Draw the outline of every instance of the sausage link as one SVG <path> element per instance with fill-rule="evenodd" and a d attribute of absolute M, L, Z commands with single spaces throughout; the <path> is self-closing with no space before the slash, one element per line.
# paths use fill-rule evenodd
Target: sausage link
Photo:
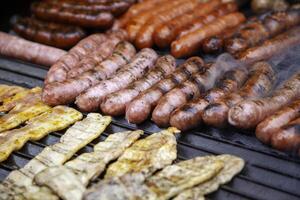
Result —
<path fill-rule="evenodd" d="M 138 124 L 146 120 L 150 114 L 152 110 L 157 104 L 160 98 L 166 93 L 189 78 L 192 75 L 198 72 L 204 72 L 205 68 L 204 62 L 201 58 L 197 57 L 192 57 L 187 60 L 174 72 L 170 75 L 164 79 L 160 81 L 155 85 L 142 93 L 126 106 L 126 118 L 130 123 L 134 123 Z"/>
<path fill-rule="evenodd" d="M 97 84 L 102 80 L 109 78 L 121 67 L 129 62 L 131 58 L 135 55 L 135 49 L 130 43 L 126 42 L 120 42 L 116 47 L 112 55 L 97 66 L 89 71 L 82 74 L 77 77 L 71 78 L 63 82 L 56 82 L 45 85 L 42 96 L 43 101 L 47 104 L 52 106 L 66 104 L 74 102 L 75 98 L 87 89 Z"/>
<path fill-rule="evenodd" d="M 52 47 L 32 42 L 23 39 L 15 36 L 13 36 L 3 32 L 0 32 L 0 55 L 6 56 L 38 64 L 48 66 L 50 66 L 56 62 L 67 53 L 66 51 Z"/>
<path fill-rule="evenodd" d="M 166 76 L 172 73 L 175 69 L 176 65 L 175 58 L 169 55 L 158 58 L 156 63 L 155 68 L 145 75 L 145 77 L 138 80 L 133 83 L 126 88 L 110 95 L 108 95 L 104 102 L 101 105 L 101 111 L 106 114 L 114 116 L 121 115 L 125 113 L 126 105 L 132 101 L 139 93 L 148 89 Z"/>
<path fill-rule="evenodd" d="M 127 87 L 131 83 L 140 78 L 149 70 L 153 68 L 158 56 L 154 50 L 150 49 L 143 49 L 134 57 L 130 63 L 125 66 L 120 70 L 118 72 L 113 78 L 103 81 L 89 89 L 77 97 L 75 102 L 79 109 L 86 112 L 91 111 L 97 110 L 102 102 L 106 97 L 108 95 L 112 93 Z"/>
<path fill-rule="evenodd" d="M 239 128 L 247 129 L 257 127 L 255 126 L 267 117 L 267 116 L 272 114 L 292 101 L 300 97 L 300 73 L 299 73 L 292 77 L 284 84 L 274 92 L 271 97 L 243 101 L 239 103 L 230 109 L 228 116 L 228 120 L 230 124 Z"/>
<path fill-rule="evenodd" d="M 152 120 L 159 126 L 168 126 L 171 114 L 175 109 L 185 104 L 189 101 L 197 98 L 203 95 L 203 93 L 212 88 L 215 84 L 218 79 L 226 72 L 234 68 L 234 65 L 221 65 L 217 62 L 211 65 L 204 73 L 198 73 L 192 76 L 191 79 L 186 81 L 182 84 L 173 89 L 161 98 L 157 105 L 152 114 Z"/>
<path fill-rule="evenodd" d="M 274 56 L 279 54 L 292 47 L 300 44 L 300 27 L 295 27 L 290 30 L 275 37 L 269 40 L 267 40 L 260 46 L 250 48 L 238 55 L 237 56 L 241 61 L 250 64 L 263 60 L 267 60 Z"/>
<path fill-rule="evenodd" d="M 300 149 L 300 117 L 298 117 L 298 118 L 292 121 L 285 125 L 280 129 L 272 135 L 271 140 L 271 144 L 273 148 L 284 151 L 291 151 L 297 153 Z"/>
<path fill-rule="evenodd" d="M 217 85 L 216 87 L 208 91 L 204 98 L 200 98 L 188 103 L 177 109 L 172 113 L 170 120 L 170 124 L 175 127 L 183 131 L 195 128 L 200 125 L 201 125 L 202 121 L 202 114 L 204 110 L 209 104 L 217 101 L 224 97 L 231 92 L 237 91 L 237 90 L 245 81 L 247 77 L 248 71 L 244 68 L 239 67 L 229 71 L 224 74 L 224 76 Z"/>
<path fill-rule="evenodd" d="M 272 89 L 272 87 L 275 81 L 275 76 L 274 72 L 272 68 L 268 63 L 264 62 L 259 62 L 254 65 L 250 70 L 248 79 L 242 88 L 236 93 L 232 93 L 227 96 L 223 99 L 211 104 L 205 108 L 202 117 L 205 124 L 210 125 L 216 127 L 223 127 L 227 125 L 227 118 L 229 109 L 244 99 L 263 96 L 269 93 Z"/>
<path fill-rule="evenodd" d="M 80 26 L 84 27 L 107 28 L 109 28 L 113 23 L 114 18 L 112 14 L 109 12 L 85 11 L 87 10 L 72 8 L 73 7 L 66 8 L 64 7 L 60 4 L 54 5 L 50 3 L 46 2 L 35 2 L 34 4 L 33 2 L 31 9 L 35 16 L 43 20 L 47 20 L 51 19 L 52 21 L 71 24 Z"/>
<path fill-rule="evenodd" d="M 197 51 L 201 45 L 204 39 L 208 38 L 221 33 L 225 29 L 234 27 L 240 24 L 245 21 L 245 17 L 242 13 L 236 12 L 221 17 L 217 19 L 211 23 L 207 25 L 202 28 L 188 34 L 178 39 L 171 44 L 171 49 L 172 55 L 176 57 L 177 58 L 191 55 Z"/>
<path fill-rule="evenodd" d="M 13 26 L 13 30 L 19 35 L 29 40 L 48 45 L 64 49 L 72 47 L 76 44 L 85 36 L 85 32 L 79 27 L 68 25 L 63 25 L 55 23 L 47 22 L 35 19 L 36 18 L 30 18 L 18 18 Z"/>
<path fill-rule="evenodd" d="M 300 100 L 296 100 L 290 105 L 280 110 L 273 115 L 270 116 L 265 119 L 260 123 L 258 125 L 255 132 L 258 139 L 264 143 L 269 144 L 272 136 L 275 132 L 279 130 L 282 126 L 286 124 L 292 120 L 298 117 L 300 117 Z"/>

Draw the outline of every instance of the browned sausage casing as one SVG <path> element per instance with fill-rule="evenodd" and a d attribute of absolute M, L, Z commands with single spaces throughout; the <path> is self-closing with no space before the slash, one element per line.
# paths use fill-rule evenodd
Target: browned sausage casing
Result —
<path fill-rule="evenodd" d="M 6 56 L 26 61 L 42 65 L 49 66 L 53 65 L 56 62 L 67 53 L 66 51 L 52 47 L 36 43 L 28 41 L 18 37 L 10 35 L 6 33 L 2 32 L 0 32 L 0 55 Z"/>
<path fill-rule="evenodd" d="M 282 126 L 286 124 L 292 120 L 300 116 L 300 100 L 296 100 L 290 105 L 280 110 L 273 115 L 270 116 L 265 119 L 260 123 L 258 125 L 256 128 L 256 137 L 261 141 L 264 143 L 269 144 L 272 136 L 275 132 L 279 130 Z"/>
<path fill-rule="evenodd" d="M 256 97 L 263 96 L 267 95 L 272 89 L 275 80 L 275 76 L 274 72 L 272 68 L 268 63 L 264 62 L 259 62 L 254 65 L 250 70 L 248 79 L 242 88 L 236 93 L 230 94 L 223 99 L 214 103 L 213 103 L 206 107 L 203 113 L 202 117 L 204 122 L 209 125 L 216 127 L 223 127 L 227 125 L 228 112 L 230 108 L 244 99 Z"/>
<path fill-rule="evenodd" d="M 170 121 L 171 126 L 173 126 L 183 131 L 189 130 L 201 125 L 202 121 L 202 114 L 204 110 L 209 103 L 213 103 L 219 100 L 225 96 L 225 95 L 235 91 L 244 83 L 247 77 L 248 72 L 245 68 L 239 67 L 235 69 L 227 72 L 226 72 L 223 77 L 220 81 L 215 88 L 211 89 L 205 96 L 204 98 L 200 98 L 194 101 L 190 102 L 175 110 L 172 114 Z"/>
<path fill-rule="evenodd" d="M 295 99 L 299 98 L 300 94 L 300 72 L 290 79 L 272 94 L 272 96 L 267 98 L 262 98 L 250 100 L 246 100 L 239 103 L 233 107 L 229 110 L 228 119 L 229 123 L 234 126 L 245 129 L 255 128 L 257 124 L 264 120 L 267 116 L 272 114 L 284 106 L 285 106 Z"/>
<path fill-rule="evenodd" d="M 29 40 L 48 45 L 60 48 L 64 48 L 64 49 L 72 47 L 76 44 L 85 36 L 85 32 L 79 27 L 69 25 L 65 25 L 38 20 L 34 18 L 18 18 L 14 24 L 13 29 L 17 34 Z"/>
<path fill-rule="evenodd" d="M 121 115 L 125 113 L 126 105 L 132 101 L 139 93 L 146 90 L 155 84 L 166 76 L 172 73 L 175 69 L 176 65 L 175 58 L 169 55 L 163 56 L 158 59 L 156 63 L 155 68 L 145 75 L 145 77 L 138 80 L 133 83 L 126 88 L 110 95 L 108 95 L 104 102 L 101 105 L 101 111 L 106 114 L 114 116 Z"/>
<path fill-rule="evenodd" d="M 106 12 L 90 11 L 80 9 L 72 8 L 73 7 L 66 8 L 59 4 L 58 5 L 54 5 L 50 3 L 44 2 L 36 2 L 32 4 L 32 11 L 36 17 L 44 20 L 48 20 L 51 19 L 52 21 L 71 24 L 80 26 L 84 27 L 107 28 L 109 28 L 113 23 L 114 18 L 112 14 L 110 12 Z"/>
<path fill-rule="evenodd" d="M 56 82 L 45 85 L 42 96 L 43 101 L 47 104 L 52 106 L 59 105 L 67 104 L 73 102 L 77 96 L 87 89 L 95 85 L 101 81 L 111 77 L 119 68 L 128 63 L 135 54 L 135 49 L 130 43 L 126 42 L 120 42 L 116 47 L 112 55 L 94 68 L 82 74 L 75 78 L 70 78 L 63 82 Z"/>
<path fill-rule="evenodd" d="M 205 39 L 219 34 L 224 30 L 228 28 L 234 27 L 240 24 L 245 21 L 245 17 L 242 13 L 236 12 L 221 17 L 217 19 L 211 23 L 195 31 L 181 37 L 175 41 L 171 43 L 171 49 L 172 55 L 176 57 L 177 58 L 191 55 L 193 54 L 200 48 L 203 41 Z"/>
<path fill-rule="evenodd" d="M 283 126 L 283 127 L 273 134 L 271 138 L 271 143 L 272 147 L 277 149 L 280 150 L 287 151 L 291 151 L 297 153 L 300 149 L 300 117 L 296 119 Z"/>
<path fill-rule="evenodd" d="M 198 72 L 204 72 L 205 68 L 204 62 L 201 58 L 197 57 L 191 57 L 182 64 L 177 70 L 167 77 L 159 82 L 155 85 L 147 90 L 143 92 L 133 100 L 130 104 L 126 106 L 126 118 L 129 122 L 138 124 L 146 120 L 151 113 L 152 109 L 156 106 L 160 98 L 166 93 L 189 78 L 192 75 Z"/>
<path fill-rule="evenodd" d="M 134 57 L 130 63 L 125 66 L 120 70 L 117 73 L 113 78 L 103 81 L 89 89 L 82 94 L 76 98 L 76 104 L 80 110 L 87 112 L 97 110 L 102 102 L 106 97 L 108 95 L 112 93 L 127 87 L 131 83 L 140 78 L 149 70 L 153 68 L 158 56 L 154 50 L 146 48 L 142 50 Z"/>

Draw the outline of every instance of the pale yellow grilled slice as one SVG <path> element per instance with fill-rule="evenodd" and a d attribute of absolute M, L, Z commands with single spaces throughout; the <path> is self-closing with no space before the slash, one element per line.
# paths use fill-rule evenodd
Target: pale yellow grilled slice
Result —
<path fill-rule="evenodd" d="M 29 89 L 27 89 L 17 86 L 12 86 L 2 85 L 4 86 L 0 86 L 0 102 L 3 102 L 3 100 L 12 96 L 13 96 L 18 93 L 24 91 Z"/>

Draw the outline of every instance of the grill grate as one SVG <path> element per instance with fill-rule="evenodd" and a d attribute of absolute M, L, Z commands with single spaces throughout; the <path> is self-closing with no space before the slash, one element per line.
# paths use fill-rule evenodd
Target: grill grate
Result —
<path fill-rule="evenodd" d="M 227 153 L 239 156 L 246 160 L 246 165 L 243 171 L 230 183 L 221 187 L 218 191 L 208 196 L 209 199 L 267 199 L 278 200 L 287 199 L 292 200 L 300 199 L 300 159 L 272 149 L 260 143 L 253 135 L 247 134 L 242 134 L 237 130 L 232 129 L 222 130 L 206 127 L 178 135 L 178 159 L 183 160 L 203 155 Z M 26 87 L 42 86 L 44 77 L 48 69 L 42 67 L 18 61 L 0 57 L 0 83 L 7 84 L 14 84 Z M 12 170 L 17 169 L 23 166 L 46 146 L 56 143 L 64 131 L 51 133 L 51 134 L 39 141 L 29 142 L 21 149 L 15 152 L 4 162 L 0 164 L 0 180 L 3 180 Z M 106 138 L 108 134 L 126 130 L 143 129 L 147 135 L 160 130 L 158 127 L 149 121 L 137 126 L 132 124 L 127 123 L 123 117 L 114 118 L 112 123 L 101 137 L 95 140 L 90 144 L 78 152 L 75 156 L 81 153 L 91 151 L 94 144 Z"/>

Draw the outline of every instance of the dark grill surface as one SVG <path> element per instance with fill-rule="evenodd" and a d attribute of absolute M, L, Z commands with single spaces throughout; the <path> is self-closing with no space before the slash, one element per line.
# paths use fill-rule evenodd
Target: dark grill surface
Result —
<path fill-rule="evenodd" d="M 196 156 L 200 156 L 212 154 L 221 154 L 226 153 L 239 156 L 246 160 L 246 165 L 243 171 L 230 183 L 221 187 L 218 191 L 208 196 L 209 199 L 259 199 L 282 200 L 292 200 L 300 199 L 300 159 L 291 156 L 285 153 L 274 150 L 260 143 L 253 135 L 240 132 L 231 128 L 226 130 L 220 130 L 207 127 L 184 133 L 178 135 L 178 158 L 179 160 L 192 158 Z M 42 86 L 44 77 L 48 69 L 42 67 L 0 57 L 0 83 L 5 84 L 14 84 L 26 87 Z M 3 180 L 12 170 L 17 169 L 23 166 L 46 146 L 56 143 L 63 132 L 64 131 L 52 133 L 39 141 L 29 142 L 20 150 L 13 153 L 6 162 L 0 163 L 0 180 Z M 114 118 L 113 122 L 101 137 L 80 151 L 75 156 L 83 152 L 91 151 L 94 144 L 104 139 L 109 134 L 120 131 L 138 129 L 143 129 L 147 135 L 160 130 L 156 125 L 148 121 L 139 126 L 128 124 L 124 118 Z"/>

